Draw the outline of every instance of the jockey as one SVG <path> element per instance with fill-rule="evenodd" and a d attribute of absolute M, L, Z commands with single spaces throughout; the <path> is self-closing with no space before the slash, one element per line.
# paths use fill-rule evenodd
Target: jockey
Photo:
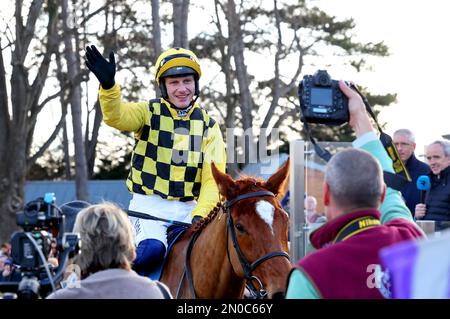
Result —
<path fill-rule="evenodd" d="M 94 46 L 86 47 L 86 65 L 100 81 L 99 99 L 105 123 L 122 131 L 133 131 L 136 142 L 132 152 L 131 167 L 126 183 L 132 195 L 128 210 L 147 214 L 164 219 L 185 222 L 192 222 L 208 214 L 219 200 L 219 192 L 211 171 L 211 162 L 214 162 L 221 171 L 225 171 L 226 156 L 224 143 L 218 123 L 212 118 L 196 102 L 199 95 L 199 82 L 201 71 L 197 57 L 192 51 L 181 48 L 172 48 L 162 53 L 157 60 L 155 79 L 159 87 L 161 98 L 152 100 L 148 102 L 126 103 L 122 101 L 120 86 L 115 81 L 115 63 L 114 54 L 110 52 L 109 63 Z M 133 267 L 139 273 L 146 275 L 159 265 L 163 259 L 167 246 L 166 232 L 170 223 L 159 221 L 130 217 L 134 230 L 137 249 L 137 256 Z"/>

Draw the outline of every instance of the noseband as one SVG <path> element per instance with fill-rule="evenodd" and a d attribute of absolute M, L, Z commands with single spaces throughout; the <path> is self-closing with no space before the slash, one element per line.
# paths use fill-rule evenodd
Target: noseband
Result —
<path fill-rule="evenodd" d="M 228 215 L 227 222 L 227 243 L 228 241 L 228 233 L 231 234 L 232 241 L 245 275 L 247 282 L 247 287 L 251 294 L 252 299 L 261 299 L 266 297 L 267 293 L 260 279 L 251 273 L 262 263 L 274 257 L 278 257 L 279 256 L 284 257 L 290 260 L 290 256 L 284 251 L 277 251 L 269 253 L 259 258 L 252 263 L 251 263 L 246 259 L 241 250 L 238 243 L 233 220 L 230 209 L 236 203 L 240 201 L 252 198 L 267 196 L 276 197 L 271 191 L 259 191 L 257 192 L 248 193 L 240 195 L 233 199 L 225 202 L 223 206 L 225 211 Z M 254 286 L 253 282 L 255 279 L 259 285 L 259 290 Z M 227 254 L 231 264 L 228 247 L 227 244 Z"/>

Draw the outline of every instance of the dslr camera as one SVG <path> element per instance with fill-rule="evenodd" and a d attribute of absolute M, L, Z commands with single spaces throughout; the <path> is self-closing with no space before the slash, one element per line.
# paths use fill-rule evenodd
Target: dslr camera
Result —
<path fill-rule="evenodd" d="M 16 224 L 23 228 L 24 232 L 15 232 L 11 237 L 11 255 L 13 262 L 18 268 L 20 272 L 20 282 L 4 282 L 0 283 L 0 291 L 16 293 L 19 299 L 35 299 L 41 296 L 46 296 L 62 280 L 67 261 L 77 253 L 79 249 L 79 235 L 74 233 L 68 233 L 64 232 L 65 217 L 60 208 L 54 204 L 55 200 L 54 193 L 46 193 L 44 197 L 41 197 L 26 204 L 23 210 L 16 213 Z M 50 253 L 52 239 L 56 239 L 59 256 L 58 260 L 59 264 L 57 268 L 50 266 L 47 260 Z"/>
<path fill-rule="evenodd" d="M 313 75 L 305 75 L 299 85 L 298 92 L 300 103 L 300 118 L 302 122 L 311 123 L 317 123 L 331 125 L 340 125 L 349 121 L 348 99 L 342 91 L 340 90 L 338 81 L 332 79 L 326 70 L 319 70 Z"/>

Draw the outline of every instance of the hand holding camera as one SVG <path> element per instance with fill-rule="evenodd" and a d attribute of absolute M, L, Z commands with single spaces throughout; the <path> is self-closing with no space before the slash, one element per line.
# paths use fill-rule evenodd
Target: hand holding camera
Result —
<path fill-rule="evenodd" d="M 300 101 L 301 117 L 301 121 L 307 123 L 318 123 L 330 125 L 340 125 L 349 122 L 358 137 L 369 131 L 373 131 L 363 100 L 352 83 L 348 82 L 332 80 L 330 76 L 326 70 L 319 70 L 313 75 L 306 75 L 300 83 L 298 92 Z"/>
<path fill-rule="evenodd" d="M 319 70 L 313 75 L 305 75 L 303 79 L 300 83 L 298 93 L 300 101 L 301 113 L 301 121 L 307 123 L 319 123 L 331 125 L 340 125 L 349 121 L 348 105 L 348 100 L 347 96 L 343 94 L 339 87 L 338 81 L 332 80 L 326 70 Z"/>
<path fill-rule="evenodd" d="M 400 190 L 409 182 L 411 182 L 411 178 L 394 145 L 391 137 L 383 132 L 371 107 L 368 101 L 359 91 L 356 86 L 349 82 L 332 80 L 326 70 L 319 70 L 313 75 L 305 75 L 299 86 L 298 92 L 300 103 L 300 118 L 303 123 L 306 134 L 312 143 L 317 155 L 327 162 L 332 157 L 331 153 L 317 144 L 310 132 L 308 125 L 310 123 L 320 123 L 328 125 L 339 125 L 349 122 L 349 124 L 354 130 L 357 137 L 359 137 L 366 133 L 375 131 L 367 113 L 372 117 L 380 133 L 380 139 L 387 153 L 393 162 L 394 173 L 388 172 L 384 172 L 384 178 L 387 185 L 393 189 Z"/>
<path fill-rule="evenodd" d="M 354 130 L 357 137 L 371 131 L 375 131 L 371 123 L 368 115 L 363 101 L 360 95 L 350 87 L 342 80 L 339 83 L 339 88 L 345 95 L 348 99 L 348 109 L 350 117 L 349 120 L 349 124 Z"/>

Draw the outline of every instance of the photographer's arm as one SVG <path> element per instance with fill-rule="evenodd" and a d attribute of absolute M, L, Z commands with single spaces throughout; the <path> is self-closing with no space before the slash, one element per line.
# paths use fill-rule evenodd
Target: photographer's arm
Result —
<path fill-rule="evenodd" d="M 364 149 L 377 158 L 381 166 L 384 171 L 394 173 L 392 162 L 378 138 L 367 114 L 364 103 L 358 93 L 351 89 L 342 81 L 340 81 L 340 87 L 343 92 L 349 99 L 349 107 L 350 119 L 349 123 L 355 131 L 357 138 L 353 143 L 353 147 Z M 394 219 L 401 218 L 413 222 L 412 215 L 402 199 L 401 193 L 387 186 L 385 198 L 381 206 L 380 210 L 382 214 L 381 221 L 384 224 Z"/>
<path fill-rule="evenodd" d="M 289 275 L 288 281 L 288 285 L 286 293 L 286 299 L 321 299 L 320 295 L 313 285 L 311 280 L 309 280 L 307 276 L 298 268 L 294 268 Z"/>
<path fill-rule="evenodd" d="M 375 129 L 373 127 L 371 123 L 364 104 L 360 95 L 345 84 L 345 82 L 341 80 L 339 84 L 341 90 L 348 98 L 348 105 L 350 117 L 349 124 L 355 132 L 358 139 L 367 133 L 371 132 L 375 133 Z"/>
<path fill-rule="evenodd" d="M 347 86 L 344 81 L 339 81 L 340 90 L 349 98 L 348 104 L 350 116 L 349 123 L 355 132 L 357 138 L 353 143 L 353 147 L 364 149 L 378 159 L 383 170 L 393 173 L 392 161 L 389 157 L 378 138 L 373 127 L 366 111 L 365 106 L 359 94 Z M 286 298 L 291 299 L 318 299 L 320 297 L 312 282 L 300 269 L 296 268 L 290 274 Z M 382 215 L 381 222 L 385 223 L 397 218 L 401 218 L 413 221 L 409 210 L 403 201 L 399 192 L 387 187 L 385 199 L 380 209 Z"/>
<path fill-rule="evenodd" d="M 343 81 L 339 81 L 339 84 L 342 91 L 349 99 L 348 104 L 350 116 L 350 120 L 349 123 L 354 130 L 357 137 L 363 140 L 367 138 L 366 135 L 375 136 L 376 139 L 375 131 L 366 112 L 364 103 L 362 101 L 361 97 L 354 91 L 347 86 Z M 314 287 L 312 282 L 300 269 L 296 268 L 290 273 L 288 288 L 286 294 L 286 298 L 291 299 L 317 299 L 321 298 L 318 292 Z"/>

